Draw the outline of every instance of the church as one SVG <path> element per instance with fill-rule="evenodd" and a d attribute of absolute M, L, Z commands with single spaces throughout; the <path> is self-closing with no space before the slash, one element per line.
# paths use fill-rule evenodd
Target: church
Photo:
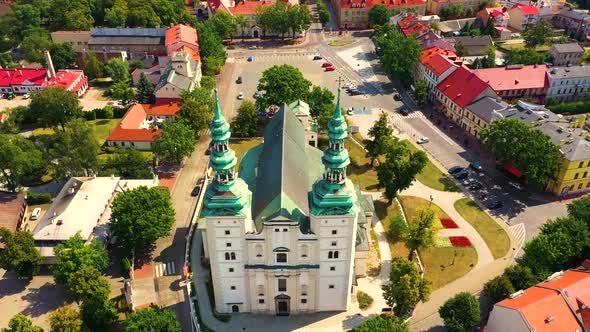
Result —
<path fill-rule="evenodd" d="M 337 106 L 328 126 L 328 147 L 323 151 L 317 148 L 316 129 L 312 128 L 308 105 L 301 101 L 282 106 L 265 128 L 261 144 L 248 150 L 242 157 L 236 172 L 237 156 L 231 147 L 230 126 L 222 114 L 216 92 L 216 109 L 210 127 L 212 142 L 210 165 L 214 175 L 206 190 L 197 230 L 202 232 L 204 255 L 210 262 L 216 309 L 219 313 L 242 312 L 283 315 L 327 311 L 344 311 L 349 308 L 357 277 L 365 276 L 369 249 L 368 234 L 374 209 L 371 196 L 360 194 L 359 187 L 347 178 L 347 167 L 350 163 L 349 155 L 344 143 L 348 133 L 348 125 L 341 111 L 339 91 Z"/>

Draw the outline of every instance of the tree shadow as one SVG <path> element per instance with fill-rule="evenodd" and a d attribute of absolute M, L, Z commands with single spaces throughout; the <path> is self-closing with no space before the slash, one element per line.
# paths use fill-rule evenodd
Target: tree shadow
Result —
<path fill-rule="evenodd" d="M 57 309 L 65 303 L 71 302 L 72 301 L 67 299 L 67 292 L 65 286 L 50 283 L 46 283 L 38 288 L 30 288 L 26 294 L 21 297 L 21 301 L 28 303 L 28 305 L 22 312 L 22 314 L 32 317 L 37 317 Z"/>
<path fill-rule="evenodd" d="M 0 279 L 0 298 L 20 293 L 24 291 L 26 287 L 31 281 L 30 279 L 18 278 L 19 279 L 13 278 L 9 279 L 5 277 L 2 279 Z"/>

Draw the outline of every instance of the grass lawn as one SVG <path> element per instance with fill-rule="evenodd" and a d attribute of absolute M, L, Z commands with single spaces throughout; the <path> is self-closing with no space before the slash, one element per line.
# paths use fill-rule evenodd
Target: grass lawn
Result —
<path fill-rule="evenodd" d="M 345 146 L 348 150 L 351 162 L 347 169 L 349 178 L 355 183 L 359 184 L 362 191 L 378 191 L 377 186 L 378 182 L 376 169 L 372 166 L 371 167 L 370 159 L 366 158 L 364 149 L 353 141 L 348 138 L 345 143 Z M 362 144 L 362 137 L 360 142 L 360 137 L 356 137 L 354 138 Z"/>
<path fill-rule="evenodd" d="M 387 205 L 387 200 L 385 199 L 375 200 L 374 203 L 376 213 L 383 226 L 386 235 L 389 231 L 391 218 L 396 215 L 401 214 L 400 210 L 398 209 L 398 205 L 394 203 L 390 205 Z M 404 243 L 392 241 L 388 241 L 391 253 L 392 258 L 400 257 L 403 258 L 408 258 L 409 252 Z"/>
<path fill-rule="evenodd" d="M 234 150 L 238 159 L 236 167 L 236 169 L 239 169 L 239 165 L 243 156 L 247 150 L 248 150 L 262 143 L 262 139 L 256 138 L 250 138 L 252 139 L 248 139 L 232 140 L 230 142 L 230 148 Z"/>
<path fill-rule="evenodd" d="M 477 255 L 476 250 L 472 247 L 465 247 L 461 248 L 455 247 L 432 247 L 419 253 L 425 268 L 425 278 L 432 282 L 432 290 L 435 290 L 464 275 L 477 263 Z M 417 197 L 409 196 L 400 196 L 398 198 L 407 217 L 408 223 L 411 223 L 417 208 L 421 206 L 427 206 L 431 203 L 428 200 Z M 430 205 L 437 212 L 437 218 L 448 218 L 447 214 L 435 204 Z M 441 224 L 436 222 L 437 226 Z"/>
<path fill-rule="evenodd" d="M 354 42 L 353 40 L 341 40 L 339 41 L 334 41 L 329 43 L 329 46 L 333 46 L 335 47 L 348 45 Z"/>
<path fill-rule="evenodd" d="M 482 237 L 490 249 L 495 259 L 503 257 L 510 250 L 510 239 L 502 227 L 487 214 L 474 202 L 468 198 L 464 198 L 455 202 L 454 207 L 477 231 Z"/>
<path fill-rule="evenodd" d="M 497 45 L 501 48 L 508 50 L 523 50 L 526 48 L 524 42 L 520 43 L 509 43 L 511 44 L 505 43 L 500 43 Z M 550 45 L 542 45 L 537 47 L 534 49 L 538 52 L 546 52 L 550 49 Z"/>
<path fill-rule="evenodd" d="M 425 185 L 433 189 L 441 191 L 459 192 L 459 189 L 450 178 L 431 162 L 429 159 L 426 165 L 421 172 L 417 175 L 416 179 Z M 404 140 L 406 144 L 411 151 L 419 151 L 410 141 Z"/>
<path fill-rule="evenodd" d="M 99 119 L 87 121 L 92 128 L 95 136 L 100 146 L 104 143 L 106 139 L 113 129 L 117 126 L 121 119 Z M 51 135 L 55 132 L 50 128 L 38 128 L 33 131 L 32 136 L 44 135 Z"/>

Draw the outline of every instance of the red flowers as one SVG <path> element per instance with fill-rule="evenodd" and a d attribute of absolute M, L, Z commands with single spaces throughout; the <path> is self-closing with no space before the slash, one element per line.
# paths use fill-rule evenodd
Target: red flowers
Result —
<path fill-rule="evenodd" d="M 453 247 L 468 247 L 472 245 L 470 241 L 467 237 L 463 236 L 450 236 L 449 239 Z"/>
<path fill-rule="evenodd" d="M 441 219 L 440 221 L 443 227 L 447 229 L 453 229 L 458 228 L 458 226 L 453 220 L 449 219 Z"/>

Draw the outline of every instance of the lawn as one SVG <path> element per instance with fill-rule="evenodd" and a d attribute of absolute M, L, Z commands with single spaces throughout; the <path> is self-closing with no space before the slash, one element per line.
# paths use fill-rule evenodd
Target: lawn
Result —
<path fill-rule="evenodd" d="M 337 47 L 341 46 L 345 46 L 350 44 L 354 42 L 353 40 L 341 40 L 337 41 L 334 41 L 329 43 L 329 46 Z"/>
<path fill-rule="evenodd" d="M 468 198 L 464 198 L 455 202 L 454 207 L 465 220 L 471 224 L 482 237 L 491 251 L 495 259 L 503 257 L 510 250 L 510 239 L 502 227 L 479 207 L 475 202 Z"/>
<path fill-rule="evenodd" d="M 455 280 L 469 272 L 477 262 L 477 255 L 476 250 L 472 247 L 466 247 L 462 248 L 454 247 L 432 247 L 419 253 L 425 268 L 425 278 L 432 282 L 432 290 L 435 290 Z M 447 214 L 435 204 L 432 204 L 427 200 L 418 197 L 408 196 L 400 196 L 398 198 L 407 217 L 408 223 L 411 223 L 418 207 L 430 205 L 437 213 L 437 218 L 448 218 Z M 438 226 L 439 222 L 434 223 Z"/>
<path fill-rule="evenodd" d="M 427 164 L 417 176 L 416 179 L 425 185 L 433 189 L 441 191 L 459 192 L 459 189 L 450 178 L 437 167 L 429 160 L 428 160 Z M 419 151 L 410 141 L 404 140 L 408 148 L 412 151 Z"/>
<path fill-rule="evenodd" d="M 363 148 L 353 141 L 348 138 L 345 143 L 345 146 L 348 150 L 351 163 L 347 168 L 348 176 L 354 183 L 358 184 L 363 191 L 378 191 L 377 186 L 378 182 L 376 169 L 372 166 L 371 167 L 370 159 L 365 157 L 365 152 Z M 362 144 L 362 138 L 355 136 L 356 141 L 357 140 L 361 139 L 360 143 Z"/>
<path fill-rule="evenodd" d="M 524 42 L 520 43 L 500 43 L 496 44 L 500 49 L 504 49 L 508 51 L 515 50 L 523 50 L 527 47 L 524 46 L 526 46 Z M 550 45 L 542 45 L 537 47 L 534 49 L 538 52 L 548 52 Z"/>
<path fill-rule="evenodd" d="M 95 136 L 97 140 L 100 145 L 104 144 L 104 143 L 111 132 L 118 124 L 122 119 L 98 119 L 96 120 L 91 120 L 86 122 L 92 127 Z M 44 135 L 52 135 L 54 132 L 54 130 L 50 128 L 38 128 L 33 131 L 32 136 Z"/>
<path fill-rule="evenodd" d="M 391 219 L 396 215 L 401 214 L 397 204 L 395 202 L 391 205 L 387 205 L 387 200 L 385 199 L 375 200 L 374 203 L 376 213 L 383 226 L 385 233 L 388 234 L 389 232 Z M 408 258 L 409 252 L 404 243 L 400 242 L 395 242 L 390 240 L 388 241 L 391 253 L 392 258 L 400 257 L 403 258 Z"/>
<path fill-rule="evenodd" d="M 238 159 L 236 169 L 239 169 L 239 165 L 243 156 L 245 152 L 254 147 L 262 143 L 263 143 L 262 139 L 256 138 L 247 139 L 230 140 L 230 148 L 234 150 Z"/>

